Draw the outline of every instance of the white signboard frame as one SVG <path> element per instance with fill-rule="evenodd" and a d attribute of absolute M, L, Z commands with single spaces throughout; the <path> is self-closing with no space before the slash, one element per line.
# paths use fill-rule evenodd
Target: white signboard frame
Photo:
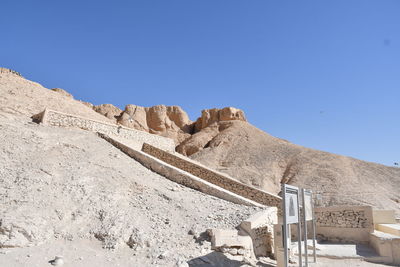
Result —
<path fill-rule="evenodd" d="M 289 259 L 288 250 L 289 246 L 288 241 L 288 237 L 289 231 L 288 226 L 291 224 L 296 224 L 297 222 L 298 228 L 298 244 L 299 266 L 302 267 L 301 235 L 300 214 L 300 205 L 299 201 L 300 191 L 298 187 L 293 186 L 285 184 L 282 184 L 283 222 L 284 249 L 284 253 L 285 267 L 287 267 Z"/>
<path fill-rule="evenodd" d="M 299 203 L 299 190 L 298 188 L 294 188 L 291 186 L 287 186 L 286 184 L 285 189 L 285 207 L 286 223 L 288 224 L 299 223 L 299 213 L 298 209 Z"/>
<path fill-rule="evenodd" d="M 308 246 L 307 242 L 308 238 L 307 225 L 307 221 L 312 221 L 311 225 L 312 229 L 313 239 L 313 252 L 314 264 L 316 261 L 316 242 L 315 225 L 314 208 L 312 195 L 312 191 L 308 189 L 301 189 L 302 201 L 302 215 L 304 231 L 304 240 L 305 262 L 305 266 L 307 267 L 308 265 Z"/>

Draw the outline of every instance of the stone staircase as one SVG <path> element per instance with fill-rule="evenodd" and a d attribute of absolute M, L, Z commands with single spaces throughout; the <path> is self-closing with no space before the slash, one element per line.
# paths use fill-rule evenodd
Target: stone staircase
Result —
<path fill-rule="evenodd" d="M 374 231 L 370 235 L 370 244 L 375 250 L 384 259 L 380 262 L 391 264 L 395 264 L 396 266 L 400 266 L 400 225 L 397 221 L 395 217 L 395 212 L 392 210 L 373 210 Z"/>

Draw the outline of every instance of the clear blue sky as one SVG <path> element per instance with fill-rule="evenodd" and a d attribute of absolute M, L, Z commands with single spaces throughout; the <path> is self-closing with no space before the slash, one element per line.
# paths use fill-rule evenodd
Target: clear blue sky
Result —
<path fill-rule="evenodd" d="M 161 104 L 181 106 L 194 121 L 205 108 L 232 106 L 243 109 L 252 124 L 273 135 L 304 146 L 390 165 L 400 160 L 400 1 L 336 0 L 329 1 L 211 0 L 53 1 L 27 1 L 3 0 L 0 7 L 0 65 L 17 70 L 27 78 L 39 82 L 48 88 L 61 87 L 72 93 L 77 98 L 97 104 L 111 103 L 122 108 L 129 103 L 145 106 Z"/>

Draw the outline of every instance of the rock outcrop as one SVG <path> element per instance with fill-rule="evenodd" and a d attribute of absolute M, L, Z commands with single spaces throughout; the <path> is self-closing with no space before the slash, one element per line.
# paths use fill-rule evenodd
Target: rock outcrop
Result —
<path fill-rule="evenodd" d="M 178 152 L 184 155 L 189 156 L 207 147 L 212 139 L 218 135 L 222 131 L 230 127 L 233 121 L 246 121 L 246 119 L 243 111 L 239 109 L 231 107 L 226 107 L 222 109 L 207 109 L 202 111 L 201 117 L 196 120 L 194 127 L 194 134 L 179 144 L 176 149 Z"/>
<path fill-rule="evenodd" d="M 95 111 L 89 106 L 80 101 L 74 99 L 69 93 L 64 90 L 59 88 L 51 90 L 44 87 L 38 83 L 25 79 L 18 72 L 4 68 L 0 68 L 0 112 L 5 112 L 9 114 L 32 116 L 41 112 L 46 108 L 57 111 L 91 119 L 104 122 L 110 123 L 111 121 Z"/>
<path fill-rule="evenodd" d="M 172 138 L 177 146 L 177 151 L 184 155 L 191 155 L 206 147 L 208 142 L 213 138 L 221 131 L 229 127 L 231 122 L 236 120 L 243 121 L 247 121 L 242 110 L 231 107 L 226 107 L 222 109 L 207 109 L 202 111 L 202 115 L 194 123 L 190 120 L 186 112 L 178 106 L 171 106 L 159 105 L 151 107 L 143 107 L 130 104 L 125 107 L 124 111 L 110 104 L 103 104 L 92 107 L 95 111 L 103 115 L 117 123 L 127 127 L 132 128 L 167 137 Z"/>
<path fill-rule="evenodd" d="M 127 105 L 124 111 L 120 115 L 117 120 L 118 123 L 125 126 L 145 131 L 174 139 L 174 140 L 177 145 L 192 135 L 193 123 L 189 118 L 187 114 L 179 106 L 169 106 L 161 105 L 150 107 L 149 108 L 133 105 Z"/>
<path fill-rule="evenodd" d="M 176 151 L 186 156 L 189 156 L 198 152 L 204 148 L 208 147 L 211 140 L 219 134 L 223 130 L 230 127 L 232 123 L 231 121 L 225 121 L 223 122 L 216 122 L 209 126 L 195 133 L 188 138 L 182 142 L 176 147 Z"/>
<path fill-rule="evenodd" d="M 70 98 L 74 99 L 73 98 L 72 94 L 68 93 L 66 90 L 59 88 L 52 88 L 51 90 L 60 94 L 66 97 Z"/>
<path fill-rule="evenodd" d="M 242 110 L 231 107 L 226 107 L 222 109 L 215 109 L 217 108 L 203 110 L 202 113 L 201 117 L 196 120 L 195 125 L 195 132 L 198 132 L 214 123 L 218 122 L 225 121 L 237 120 L 246 121 L 246 119 L 243 111 Z"/>
<path fill-rule="evenodd" d="M 97 112 L 116 122 L 117 122 L 117 118 L 119 117 L 122 112 L 122 110 L 115 106 L 111 104 L 100 104 L 102 105 L 93 106 L 93 109 Z"/>
<path fill-rule="evenodd" d="M 0 67 L 0 73 L 11 74 L 12 74 L 22 77 L 22 76 L 19 72 L 6 68 Z"/>

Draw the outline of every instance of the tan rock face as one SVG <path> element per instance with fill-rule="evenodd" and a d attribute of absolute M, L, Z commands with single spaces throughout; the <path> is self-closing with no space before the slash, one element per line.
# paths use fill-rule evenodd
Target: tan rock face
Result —
<path fill-rule="evenodd" d="M 170 106 L 160 105 L 147 108 L 134 105 L 127 105 L 125 109 L 118 118 L 117 122 L 122 125 L 132 128 L 145 131 L 174 139 L 175 143 L 178 144 L 190 136 L 193 126 L 188 116 L 179 106 Z"/>
<path fill-rule="evenodd" d="M 211 109 L 203 110 L 200 118 L 198 118 L 194 125 L 194 134 L 179 144 L 176 149 L 181 154 L 188 156 L 192 155 L 203 149 L 207 147 L 210 142 L 222 131 L 230 127 L 232 121 L 246 121 L 244 113 L 242 110 L 231 107 L 226 107 L 222 109 Z"/>
<path fill-rule="evenodd" d="M 121 114 L 118 120 L 118 123 L 127 127 L 133 128 L 144 131 L 149 132 L 149 128 L 147 125 L 147 119 L 146 108 L 130 104 L 125 107 L 125 109 Z"/>
<path fill-rule="evenodd" d="M 242 110 L 231 107 L 226 107 L 222 109 L 211 109 L 203 110 L 202 112 L 202 116 L 196 121 L 195 126 L 195 132 L 198 132 L 212 124 L 216 122 L 224 121 L 237 120 L 246 121 L 246 119 L 243 111 Z"/>
<path fill-rule="evenodd" d="M 0 67 L 0 73 L 7 74 L 11 74 L 16 75 L 22 77 L 22 75 L 20 73 L 10 69 L 6 68 Z"/>
<path fill-rule="evenodd" d="M 69 98 L 73 98 L 73 96 L 65 90 L 60 88 L 52 88 L 51 90 L 55 92 L 60 93 L 60 94 Z"/>
<path fill-rule="evenodd" d="M 102 105 L 93 106 L 93 109 L 97 112 L 116 122 L 117 121 L 117 117 L 122 113 L 122 110 L 115 106 L 111 104 L 100 104 Z"/>
<path fill-rule="evenodd" d="M 212 139 L 218 135 L 222 131 L 230 126 L 232 122 L 227 121 L 215 123 L 205 128 L 200 131 L 195 133 L 188 138 L 182 142 L 176 147 L 176 151 L 184 155 L 189 156 L 196 153 L 204 148 L 206 148 Z"/>
<path fill-rule="evenodd" d="M 210 109 L 202 111 L 202 115 L 194 124 L 189 118 L 186 112 L 178 106 L 171 106 L 159 105 L 151 107 L 143 107 L 130 104 L 126 106 L 124 111 L 110 104 L 105 104 L 93 107 L 94 110 L 119 124 L 132 128 L 167 137 L 174 139 L 177 146 L 177 151 L 185 155 L 191 155 L 206 147 L 208 142 L 214 138 L 219 132 L 229 127 L 231 121 L 237 120 L 246 121 L 243 111 L 232 107 L 228 107 L 221 109 Z"/>

